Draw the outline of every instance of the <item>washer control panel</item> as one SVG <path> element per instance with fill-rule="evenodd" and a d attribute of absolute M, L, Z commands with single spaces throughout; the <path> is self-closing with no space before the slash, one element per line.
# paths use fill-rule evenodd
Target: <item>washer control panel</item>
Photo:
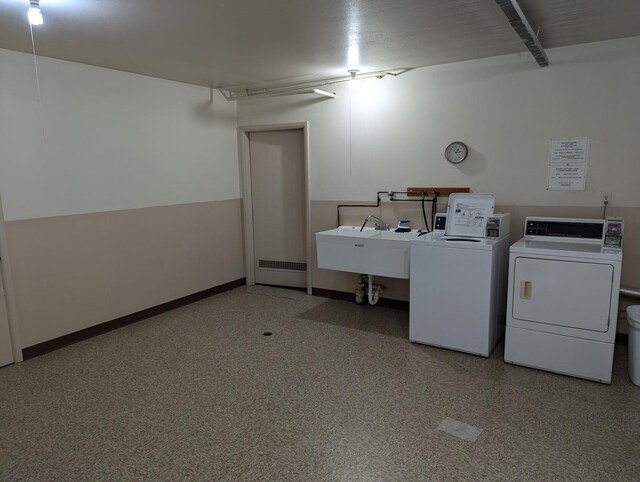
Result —
<path fill-rule="evenodd" d="M 440 231 L 444 232 L 446 227 L 447 215 L 447 213 L 436 213 L 434 219 L 433 230 L 436 231 Z"/>

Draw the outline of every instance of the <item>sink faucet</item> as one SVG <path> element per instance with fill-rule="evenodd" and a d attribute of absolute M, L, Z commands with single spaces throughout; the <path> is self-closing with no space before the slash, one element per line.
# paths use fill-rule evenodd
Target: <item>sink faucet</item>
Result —
<path fill-rule="evenodd" d="M 360 230 L 361 232 L 371 217 L 377 220 L 375 224 L 375 229 L 378 230 L 383 230 L 387 231 L 390 230 L 390 226 L 381 219 L 376 216 L 372 214 L 372 215 L 367 216 Z"/>

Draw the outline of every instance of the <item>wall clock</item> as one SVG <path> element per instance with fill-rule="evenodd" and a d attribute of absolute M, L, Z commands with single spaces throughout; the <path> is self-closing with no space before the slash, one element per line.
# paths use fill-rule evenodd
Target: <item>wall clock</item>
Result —
<path fill-rule="evenodd" d="M 454 164 L 460 163 L 465 160 L 468 154 L 468 150 L 467 145 L 460 141 L 454 141 L 446 147 L 444 154 L 446 159 L 450 162 Z"/>

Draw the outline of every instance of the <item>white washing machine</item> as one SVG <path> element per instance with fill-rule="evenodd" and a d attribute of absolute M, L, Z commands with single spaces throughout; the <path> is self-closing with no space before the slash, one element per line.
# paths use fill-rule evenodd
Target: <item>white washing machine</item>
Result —
<path fill-rule="evenodd" d="M 528 217 L 525 221 L 525 236 L 510 248 L 505 347 L 505 361 L 512 363 L 606 383 L 611 382 L 622 258 L 623 222 L 619 219 L 604 220 Z"/>
<path fill-rule="evenodd" d="M 510 214 L 493 214 L 494 198 L 489 194 L 451 194 L 445 226 L 441 226 L 445 217 L 437 215 L 435 231 L 411 242 L 410 271 L 410 341 L 416 342 L 488 357 L 504 332 Z"/>

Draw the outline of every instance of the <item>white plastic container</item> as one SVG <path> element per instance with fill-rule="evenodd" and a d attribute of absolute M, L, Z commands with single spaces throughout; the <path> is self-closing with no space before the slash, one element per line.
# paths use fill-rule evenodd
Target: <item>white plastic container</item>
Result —
<path fill-rule="evenodd" d="M 629 357 L 629 376 L 634 384 L 640 386 L 640 305 L 635 305 L 627 307 L 627 318 L 629 325 L 628 351 Z"/>

